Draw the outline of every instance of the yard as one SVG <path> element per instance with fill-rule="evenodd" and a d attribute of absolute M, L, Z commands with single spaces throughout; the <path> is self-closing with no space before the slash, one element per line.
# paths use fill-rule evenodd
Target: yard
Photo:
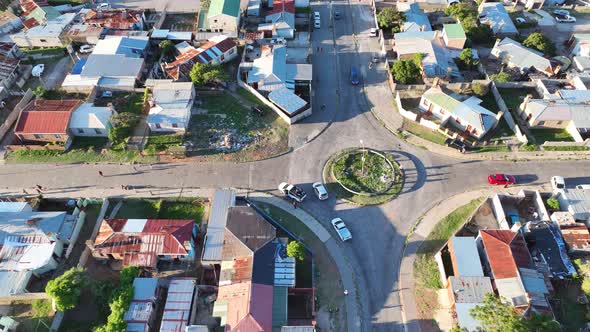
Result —
<path fill-rule="evenodd" d="M 152 219 L 193 219 L 196 223 L 200 224 L 204 216 L 205 202 L 200 198 L 179 198 L 175 199 L 125 199 L 115 218 L 128 219 L 135 219 L 139 218 Z"/>
<path fill-rule="evenodd" d="M 32 302 L 15 302 L 11 303 L 9 316 L 20 323 L 17 331 L 36 332 L 49 332 L 49 328 L 53 320 L 54 312 L 51 307 L 51 304 L 49 300 L 36 300 Z"/>
<path fill-rule="evenodd" d="M 434 131 L 417 123 L 417 122 L 404 119 L 403 122 L 403 129 L 408 132 L 419 137 L 429 141 L 443 146 L 446 139 L 444 135 L 436 131 Z"/>
<path fill-rule="evenodd" d="M 313 253 L 315 268 L 317 294 L 316 305 L 318 309 L 318 314 L 317 321 L 322 330 L 333 331 L 338 331 L 342 330 L 341 322 L 346 321 L 343 290 L 338 270 L 330 255 L 322 242 L 298 219 L 286 211 L 279 208 L 271 204 L 258 202 L 255 204 L 263 210 L 280 225 L 301 238 L 304 243 Z M 330 326 L 323 326 L 322 322 L 330 323 Z M 326 318 L 329 318 L 329 322 L 326 322 Z"/>
<path fill-rule="evenodd" d="M 551 301 L 556 318 L 562 325 L 564 331 L 581 331 L 583 326 L 587 323 L 590 313 L 586 305 L 583 305 L 577 302 L 577 298 L 582 292 L 580 288 L 580 283 L 576 281 L 564 280 L 558 280 L 553 283 L 555 290 L 554 295 Z"/>
<path fill-rule="evenodd" d="M 154 135 L 150 135 L 146 144 L 144 147 L 144 152 L 150 154 L 154 154 L 160 152 L 166 151 L 182 146 L 183 142 L 183 135 L 173 134 L 156 134 Z"/>
<path fill-rule="evenodd" d="M 495 141 L 499 140 L 504 137 L 511 137 L 515 135 L 508 125 L 503 116 L 498 125 L 490 136 L 490 141 Z M 481 106 L 497 114 L 500 111 L 492 93 L 488 92 L 485 96 L 481 97 L 482 101 Z"/>
<path fill-rule="evenodd" d="M 507 107 L 512 111 L 515 112 L 519 109 L 520 104 L 524 101 L 524 99 L 528 94 L 532 94 L 534 99 L 538 97 L 536 90 L 532 88 L 520 88 L 516 89 L 504 88 L 499 88 L 498 90 Z M 517 115 L 516 113 L 513 113 L 513 117 Z"/>
<path fill-rule="evenodd" d="M 530 129 L 530 131 L 533 135 L 535 139 L 537 144 L 541 145 L 547 141 L 562 141 L 573 142 L 574 140 L 568 132 L 564 129 Z"/>
<path fill-rule="evenodd" d="M 283 153 L 288 151 L 288 136 L 289 126 L 273 112 L 263 107 L 265 114 L 261 116 L 245 107 L 239 100 L 227 93 L 216 95 L 210 95 L 202 96 L 203 103 L 200 112 L 192 117 L 185 139 L 188 143 L 188 156 L 199 156 L 216 160 L 239 161 L 249 161 L 263 159 Z M 251 98 L 244 98 L 248 102 L 252 102 Z"/>

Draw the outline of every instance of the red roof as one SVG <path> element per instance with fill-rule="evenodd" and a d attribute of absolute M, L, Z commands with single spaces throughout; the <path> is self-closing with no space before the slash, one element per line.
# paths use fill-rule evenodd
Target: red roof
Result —
<path fill-rule="evenodd" d="M 141 21 L 141 15 L 144 14 L 140 11 L 121 9 L 123 10 L 114 10 L 98 11 L 90 10 L 84 19 L 84 23 L 115 29 L 133 29 L 135 24 Z"/>
<path fill-rule="evenodd" d="M 228 303 L 227 307 L 226 322 L 226 331 L 246 331 L 250 332 L 267 331 L 272 331 L 272 315 L 273 293 L 273 286 L 267 285 L 257 284 L 249 282 L 241 282 L 228 285 L 221 285 L 219 288 L 217 301 L 224 301 Z"/>
<path fill-rule="evenodd" d="M 52 100 L 36 99 L 27 104 L 20 115 L 15 131 L 16 134 L 67 134 L 68 125 L 72 112 L 83 102 L 80 100 Z"/>
<path fill-rule="evenodd" d="M 560 229 L 564 239 L 569 248 L 574 250 L 589 249 L 590 247 L 590 234 L 587 227 L 581 223 L 577 225 L 561 225 Z"/>
<path fill-rule="evenodd" d="M 481 230 L 480 234 L 490 265 L 494 279 L 498 279 L 518 277 L 518 268 L 532 268 L 532 260 L 523 236 L 519 233 L 508 230 Z"/>
<path fill-rule="evenodd" d="M 23 26 L 28 29 L 29 29 L 40 24 L 39 23 L 35 18 L 30 18 L 23 21 Z"/>
<path fill-rule="evenodd" d="M 218 43 L 211 41 L 209 41 L 202 45 L 197 49 L 191 49 L 177 56 L 174 61 L 165 65 L 164 68 L 168 75 L 177 80 L 179 79 L 181 74 L 187 75 L 190 71 L 195 63 L 197 62 L 205 64 L 214 60 L 206 51 L 215 47 L 224 53 L 237 45 L 231 38 L 226 38 Z M 201 59 L 202 56 L 206 61 L 206 62 Z"/>
<path fill-rule="evenodd" d="M 95 251 L 102 254 L 123 254 L 123 265 L 155 267 L 157 260 L 157 255 L 187 255 L 186 242 L 190 241 L 194 224 L 193 220 L 159 219 L 105 219 L 102 223 L 95 242 Z"/>
<path fill-rule="evenodd" d="M 282 12 L 288 12 L 294 14 L 295 14 L 295 4 L 294 0 L 274 0 L 273 3 L 273 9 L 268 12 L 267 15 L 270 15 Z"/>

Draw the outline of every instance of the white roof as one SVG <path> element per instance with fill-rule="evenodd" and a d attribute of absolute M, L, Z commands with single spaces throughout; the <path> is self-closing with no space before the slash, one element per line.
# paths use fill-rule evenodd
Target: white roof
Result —
<path fill-rule="evenodd" d="M 552 71 L 551 64 L 549 60 L 543 57 L 541 53 L 523 46 L 519 43 L 509 38 L 505 38 L 496 44 L 492 50 L 491 54 L 508 62 L 510 65 L 525 69 L 533 67 L 540 71 Z"/>
<path fill-rule="evenodd" d="M 32 209 L 28 203 L 26 202 L 0 202 L 0 212 L 15 212 L 28 211 L 32 211 Z"/>
<path fill-rule="evenodd" d="M 184 330 L 188 323 L 193 296 L 195 290 L 196 280 L 194 279 L 172 279 L 169 288 L 160 328 L 160 332 L 179 332 Z"/>
<path fill-rule="evenodd" d="M 456 266 L 458 270 L 457 272 L 458 276 L 484 276 L 476 244 L 474 237 L 459 237 L 453 236 L 450 241 L 452 244 L 453 250 L 455 257 Z"/>
<path fill-rule="evenodd" d="M 528 302 L 525 289 L 520 277 L 513 277 L 511 278 L 495 279 L 494 282 L 499 295 L 504 298 L 508 301 L 514 306 L 519 306 L 526 305 Z"/>
<path fill-rule="evenodd" d="M 585 220 L 590 217 L 590 190 L 578 189 L 565 189 L 559 193 L 561 208 L 568 211 L 577 219 L 581 219 Z"/>
<path fill-rule="evenodd" d="M 98 77 L 82 77 L 81 75 L 77 74 L 68 74 L 65 78 L 62 84 L 62 87 L 86 87 L 99 85 L 98 84 L 100 78 Z"/>
<path fill-rule="evenodd" d="M 151 35 L 151 38 L 163 39 L 174 40 L 184 40 L 184 41 L 193 39 L 192 38 L 192 32 L 171 31 L 167 29 L 154 29 Z"/>
<path fill-rule="evenodd" d="M 487 20 L 481 20 L 480 19 L 481 23 L 488 24 L 495 34 L 517 34 L 518 31 L 512 20 L 504 7 L 502 3 L 483 3 L 479 8 L 481 14 L 485 14 Z"/>
<path fill-rule="evenodd" d="M 219 189 L 214 192 L 207 229 L 207 232 L 205 236 L 202 261 L 207 262 L 207 261 L 216 262 L 221 261 L 222 255 L 222 250 L 224 242 L 224 238 L 225 228 L 227 223 L 229 207 L 235 206 L 235 192 L 229 189 Z"/>
<path fill-rule="evenodd" d="M 90 103 L 84 103 L 73 112 L 73 113 L 69 124 L 70 128 L 88 128 L 107 129 L 108 127 L 109 120 L 112 114 L 112 112 L 109 107 L 97 107 Z"/>

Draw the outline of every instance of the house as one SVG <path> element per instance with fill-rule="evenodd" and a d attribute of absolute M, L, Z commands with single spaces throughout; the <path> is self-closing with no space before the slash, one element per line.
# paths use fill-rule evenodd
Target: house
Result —
<path fill-rule="evenodd" d="M 35 47 L 63 47 L 62 36 L 72 23 L 76 15 L 75 13 L 68 13 L 48 21 L 42 25 L 38 25 L 26 30 L 16 33 L 10 35 L 11 39 L 20 47 L 30 48 Z"/>
<path fill-rule="evenodd" d="M 506 230 L 518 230 L 525 221 L 537 221 L 549 222 L 549 214 L 546 209 L 539 191 L 527 190 L 521 190 L 515 195 L 499 193 L 491 196 L 492 211 L 497 222 L 501 229 Z"/>
<path fill-rule="evenodd" d="M 248 0 L 248 5 L 246 11 L 246 16 L 251 17 L 256 17 L 260 16 L 260 9 L 262 4 L 262 0 Z"/>
<path fill-rule="evenodd" d="M 156 309 L 160 295 L 160 290 L 157 278 L 135 278 L 133 284 L 133 298 L 129 306 L 129 308 L 124 314 L 123 318 L 127 323 L 126 331 L 131 332 L 149 332 L 155 326 L 156 313 Z"/>
<path fill-rule="evenodd" d="M 15 59 L 22 58 L 23 54 L 19 48 L 15 43 L 11 42 L 0 42 L 0 56 L 2 56 L 6 58 Z"/>
<path fill-rule="evenodd" d="M 450 276 L 448 279 L 447 288 L 451 309 L 458 325 L 462 328 L 471 332 L 481 330 L 481 323 L 470 315 L 470 311 L 478 305 L 482 305 L 486 294 L 492 294 L 493 290 L 489 277 L 479 276 L 470 277 L 462 276 Z"/>
<path fill-rule="evenodd" d="M 571 214 L 575 221 L 579 221 L 585 223 L 588 227 L 590 224 L 590 190 L 578 189 L 563 189 L 558 192 L 557 198 L 560 204 L 560 208 L 562 211 L 566 211 Z"/>
<path fill-rule="evenodd" d="M 576 271 L 567 254 L 567 249 L 558 227 L 552 223 L 527 222 L 521 229 L 524 235 L 538 271 L 539 271 L 551 278 L 558 278 L 560 279 L 571 276 Z"/>
<path fill-rule="evenodd" d="M 563 93 L 567 99 L 533 99 L 528 95 L 519 107 L 520 115 L 530 128 L 557 128 L 566 129 L 569 134 L 578 142 L 583 142 L 586 138 L 590 137 L 590 105 L 587 101 L 581 102 L 577 101 L 578 96 L 584 96 L 586 93 L 582 91 L 573 93 L 564 91 Z"/>
<path fill-rule="evenodd" d="M 524 238 L 521 233 L 508 230 L 481 230 L 476 240 L 479 253 L 483 263 L 485 273 L 490 276 L 494 289 L 512 305 L 520 311 L 525 311 L 529 308 L 540 313 L 551 313 L 551 306 L 547 299 L 550 291 L 546 284 L 550 284 L 541 273 L 537 272 Z"/>
<path fill-rule="evenodd" d="M 1 326 L 0 332 L 16 332 L 18 327 L 20 323 L 8 316 L 2 316 L 0 319 L 0 328 Z"/>
<path fill-rule="evenodd" d="M 178 42 L 186 41 L 187 42 L 191 42 L 193 38 L 193 33 L 190 31 L 172 31 L 169 29 L 155 29 L 151 32 L 150 39 L 158 41 L 168 40 Z"/>
<path fill-rule="evenodd" d="M 440 87 L 436 86 L 426 91 L 421 98 L 419 106 L 420 110 L 427 116 L 432 116 L 441 122 L 441 126 L 449 124 L 468 135 L 478 139 L 482 138 L 488 131 L 495 127 L 499 120 L 499 116 L 480 106 L 481 100 L 473 96 L 463 100 L 458 99 L 452 95 L 444 91 Z"/>
<path fill-rule="evenodd" d="M 19 30 L 23 28 L 23 25 L 21 19 L 9 11 L 0 11 L 0 35 L 11 33 Z"/>
<path fill-rule="evenodd" d="M 149 39 L 146 37 L 107 36 L 103 39 L 98 41 L 92 52 L 93 55 L 99 54 L 108 55 L 123 55 L 128 58 L 143 58 L 148 44 Z"/>
<path fill-rule="evenodd" d="M 571 45 L 569 50 L 570 56 L 585 57 L 590 57 L 590 34 L 581 34 L 577 33 L 572 35 L 572 36 L 568 42 Z"/>
<path fill-rule="evenodd" d="M 195 240 L 198 226 L 191 220 L 163 219 L 104 219 L 92 248 L 92 253 L 95 258 L 101 260 L 109 259 L 122 261 L 123 266 L 135 266 L 155 269 L 159 260 L 170 261 L 174 260 L 189 261 L 194 259 Z"/>
<path fill-rule="evenodd" d="M 568 212 L 563 212 L 559 211 L 553 213 L 551 216 L 551 220 L 558 225 L 562 236 L 568 249 L 568 253 L 574 255 L 586 255 L 590 253 L 590 233 L 587 226 L 584 223 L 576 222 L 572 215 Z"/>
<path fill-rule="evenodd" d="M 261 56 L 253 61 L 252 65 L 246 68 L 250 70 L 246 72 L 247 83 L 262 94 L 266 96 L 284 113 L 290 117 L 292 117 L 305 111 L 308 103 L 298 96 L 295 92 L 299 90 L 309 91 L 312 78 L 312 65 L 308 64 L 295 64 L 287 63 L 287 54 L 288 50 L 286 46 L 262 45 Z"/>
<path fill-rule="evenodd" d="M 83 18 L 84 24 L 92 26 L 117 30 L 145 30 L 145 24 L 146 19 L 143 11 L 138 10 L 120 9 L 112 9 L 110 10 L 89 10 Z"/>
<path fill-rule="evenodd" d="M 518 34 L 518 31 L 511 18 L 504 7 L 503 3 L 498 3 L 484 2 L 478 7 L 480 24 L 488 24 L 496 36 L 513 36 Z"/>
<path fill-rule="evenodd" d="M 110 122 L 110 117 L 115 113 L 111 107 L 99 107 L 95 106 L 91 103 L 82 103 L 72 114 L 69 126 L 70 132 L 75 136 L 85 136 L 104 137 L 108 137 L 109 130 L 113 127 Z"/>
<path fill-rule="evenodd" d="M 236 58 L 238 54 L 237 49 L 237 44 L 231 39 L 226 36 L 220 35 L 212 37 L 205 43 L 198 48 L 194 48 L 188 42 L 183 42 L 176 45 L 176 49 L 179 54 L 173 62 L 161 64 L 163 69 L 172 79 L 177 80 L 186 79 L 191 69 L 196 63 L 207 64 L 219 64 L 228 62 Z"/>
<path fill-rule="evenodd" d="M 432 31 L 432 28 L 427 16 L 424 12 L 420 7 L 418 3 L 413 3 L 397 2 L 397 9 L 405 14 L 406 19 L 401 29 L 402 32 L 413 32 L 428 31 Z"/>
<path fill-rule="evenodd" d="M 195 90 L 193 82 L 174 82 L 162 80 L 157 80 L 153 88 L 152 97 L 150 101 L 150 109 L 147 119 L 147 123 L 151 132 L 173 132 L 182 133 L 187 129 L 191 115 L 192 108 L 195 97 Z"/>
<path fill-rule="evenodd" d="M 82 102 L 81 100 L 53 100 L 35 99 L 25 106 L 16 122 L 15 135 L 22 144 L 36 144 L 57 143 L 55 142 L 65 143 L 70 140 L 70 136 L 69 125 L 72 112 L 77 109 Z"/>
<path fill-rule="evenodd" d="M 538 71 L 541 72 L 550 77 L 556 74 L 559 70 L 559 66 L 553 66 L 549 59 L 543 57 L 543 54 L 535 50 L 530 49 L 507 37 L 502 40 L 497 40 L 490 54 L 506 63 L 510 67 L 519 68 L 522 73 L 527 72 L 533 68 Z"/>
<path fill-rule="evenodd" d="M 213 32 L 217 32 L 221 33 L 226 32 L 237 32 L 240 25 L 240 0 L 212 0 L 208 10 L 206 19 L 208 23 L 208 29 Z"/>
<path fill-rule="evenodd" d="M 290 39 L 294 38 L 295 28 L 295 7 L 294 0 L 276 0 L 272 2 L 273 6 L 271 10 L 265 15 L 265 23 L 260 24 L 258 27 L 258 31 L 263 31 L 267 37 L 278 38 L 285 38 Z"/>
<path fill-rule="evenodd" d="M 170 280 L 170 283 L 168 289 L 166 302 L 163 311 L 160 328 L 160 332 L 184 332 L 189 322 L 195 292 L 198 292 L 195 279 L 185 278 L 175 278 Z"/>
<path fill-rule="evenodd" d="M 214 192 L 207 225 L 207 231 L 204 239 L 203 250 L 201 258 L 201 262 L 205 268 L 211 268 L 216 265 L 218 268 L 222 260 L 222 249 L 224 241 L 225 228 L 227 223 L 229 208 L 236 205 L 236 199 L 235 192 L 229 189 L 219 189 Z"/>
<path fill-rule="evenodd" d="M 447 48 L 462 50 L 464 48 L 467 38 L 464 30 L 461 24 L 444 24 L 442 33 L 443 39 Z"/>
<path fill-rule="evenodd" d="M 99 41 L 103 33 L 104 28 L 90 25 L 82 24 L 74 24 L 62 35 L 62 39 L 66 44 L 73 43 L 96 45 Z"/>

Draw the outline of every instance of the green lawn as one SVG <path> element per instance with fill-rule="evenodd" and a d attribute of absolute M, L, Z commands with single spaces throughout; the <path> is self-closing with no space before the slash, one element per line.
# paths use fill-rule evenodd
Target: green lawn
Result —
<path fill-rule="evenodd" d="M 583 146 L 543 146 L 543 150 L 550 151 L 587 151 L 588 149 L 587 147 Z"/>
<path fill-rule="evenodd" d="M 108 138 L 104 137 L 90 137 L 78 136 L 80 137 L 75 137 L 71 149 L 73 150 L 80 149 L 87 150 L 91 148 L 98 151 L 106 146 L 108 142 Z"/>
<path fill-rule="evenodd" d="M 476 209 L 483 201 L 483 198 L 477 198 L 462 206 L 456 209 L 437 223 L 422 244 L 418 250 L 419 253 L 428 254 L 434 254 L 447 242 L 449 238 L 459 230 Z"/>
<path fill-rule="evenodd" d="M 65 47 L 50 47 L 42 48 L 44 47 L 40 47 L 36 48 L 29 48 L 31 49 L 24 48 L 20 48 L 23 53 L 25 57 L 39 54 L 46 55 L 53 55 L 61 57 L 66 55 L 66 51 Z"/>
<path fill-rule="evenodd" d="M 508 125 L 503 116 L 499 124 L 494 130 L 493 134 L 491 137 L 491 141 L 495 141 L 502 137 L 510 137 L 515 135 Z M 481 106 L 497 114 L 500 111 L 492 93 L 493 92 L 488 92 L 485 96 L 481 97 L 482 101 Z"/>
<path fill-rule="evenodd" d="M 579 331 L 587 322 L 589 312 L 586 306 L 580 304 L 576 301 L 578 295 L 583 294 L 580 289 L 580 283 L 575 280 L 571 282 L 567 281 L 559 281 L 554 284 L 555 290 L 553 298 L 559 301 L 553 301 L 553 309 L 557 319 L 562 325 L 564 331 Z"/>
<path fill-rule="evenodd" d="M 183 135 L 173 134 L 158 134 L 154 135 L 150 135 L 144 149 L 147 152 L 153 152 L 151 153 L 165 151 L 173 147 L 178 147 L 182 145 L 183 141 Z"/>
<path fill-rule="evenodd" d="M 529 94 L 533 94 L 533 97 L 536 97 L 537 94 L 535 90 L 531 88 L 520 88 L 516 89 L 506 88 L 498 88 L 501 96 L 505 103 L 508 108 L 515 112 L 519 109 L 520 104 L 523 102 L 525 97 Z"/>
<path fill-rule="evenodd" d="M 500 145 L 489 145 L 477 147 L 472 150 L 475 152 L 481 153 L 490 152 L 508 152 L 510 151 L 508 147 L 507 146 L 503 144 L 498 144 Z"/>
<path fill-rule="evenodd" d="M 110 150 L 103 154 L 93 148 L 88 148 L 84 149 L 79 149 L 71 150 L 65 153 L 61 151 L 41 150 L 25 150 L 15 151 L 6 155 L 6 163 L 22 164 L 27 163 L 47 163 L 66 164 L 86 162 L 87 163 L 127 163 L 131 162 L 146 163 L 156 162 L 156 158 L 152 156 L 142 156 L 136 151 Z"/>
<path fill-rule="evenodd" d="M 200 224 L 202 220 L 204 212 L 204 205 L 203 201 L 197 198 L 179 198 L 177 199 L 162 200 L 158 199 L 126 199 L 123 205 L 116 216 L 117 218 L 128 219 L 140 218 L 155 219 L 191 219 Z"/>
<path fill-rule="evenodd" d="M 574 140 L 568 132 L 564 129 L 530 129 L 530 131 L 534 137 L 536 141 L 536 143 L 540 145 L 547 141 L 564 141 L 573 142 Z"/>
<path fill-rule="evenodd" d="M 142 113 L 143 107 L 143 95 L 136 93 L 128 94 L 122 97 L 117 98 L 115 101 L 118 107 L 115 107 L 119 110 L 123 112 L 128 112 L 133 113 L 138 115 Z"/>
<path fill-rule="evenodd" d="M 239 87 L 236 91 L 238 95 L 239 95 L 246 100 L 254 104 L 257 104 L 261 106 L 265 106 L 266 107 L 267 106 L 255 96 L 251 93 L 245 89 L 241 87 Z"/>
<path fill-rule="evenodd" d="M 421 125 L 417 122 L 404 119 L 403 124 L 403 129 L 417 136 L 437 144 L 444 145 L 446 138 L 443 134 L 439 133 Z"/>

